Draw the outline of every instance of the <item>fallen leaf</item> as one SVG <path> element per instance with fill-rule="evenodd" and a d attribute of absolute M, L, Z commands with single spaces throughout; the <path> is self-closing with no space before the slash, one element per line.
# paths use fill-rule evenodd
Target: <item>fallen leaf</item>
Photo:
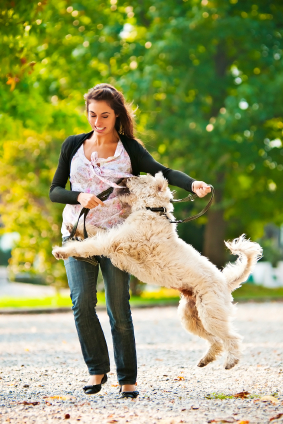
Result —
<path fill-rule="evenodd" d="M 63 418 L 68 419 L 70 418 L 70 414 L 65 414 L 65 417 Z"/>
<path fill-rule="evenodd" d="M 280 413 L 275 416 L 270 418 L 269 421 L 271 421 L 281 418 L 283 415 L 283 413 Z"/>
<path fill-rule="evenodd" d="M 28 405 L 34 405 L 32 406 L 38 405 L 41 403 L 37 401 L 33 402 L 23 401 L 24 402 L 19 402 L 19 404 Z"/>
<path fill-rule="evenodd" d="M 232 417 L 230 418 L 225 419 L 223 418 L 213 419 L 208 421 L 208 423 L 233 423 L 237 420 Z"/>
<path fill-rule="evenodd" d="M 245 391 L 238 393 L 234 395 L 233 396 L 233 397 L 238 398 L 244 399 L 248 397 L 250 394 L 249 392 Z"/>
<path fill-rule="evenodd" d="M 260 398 L 261 401 L 266 402 L 272 402 L 273 404 L 278 403 L 278 399 L 273 396 L 264 396 Z"/>
<path fill-rule="evenodd" d="M 185 379 L 183 376 L 179 376 L 173 380 L 177 381 L 175 380 L 180 381 L 181 381 Z"/>
<path fill-rule="evenodd" d="M 240 421 L 239 421 L 235 424 L 249 424 L 249 421 L 247 420 L 242 420 Z"/>
<path fill-rule="evenodd" d="M 118 387 L 120 385 L 118 384 L 113 384 L 110 386 L 114 387 Z"/>
<path fill-rule="evenodd" d="M 23 388 L 28 388 L 29 386 L 30 385 L 27 384 L 23 385 Z"/>
<path fill-rule="evenodd" d="M 47 396 L 43 397 L 46 401 L 59 400 L 73 400 L 77 399 L 73 396 L 66 396 L 54 395 L 56 396 L 45 397 Z"/>

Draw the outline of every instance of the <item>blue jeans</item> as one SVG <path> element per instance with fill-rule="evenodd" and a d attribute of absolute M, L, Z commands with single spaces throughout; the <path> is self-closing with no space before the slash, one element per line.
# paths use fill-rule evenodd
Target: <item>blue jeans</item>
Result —
<path fill-rule="evenodd" d="M 105 338 L 95 309 L 97 302 L 96 287 L 99 268 L 84 261 L 79 261 L 70 256 L 64 263 L 66 270 L 68 282 L 71 292 L 72 307 L 79 339 L 84 359 L 89 371 L 90 375 L 104 374 L 110 371 L 110 364 L 108 351 Z M 99 257 L 99 263 L 103 276 L 105 288 L 107 313 L 109 317 L 113 341 L 114 355 L 117 371 L 118 380 L 120 385 L 131 384 L 135 384 L 137 376 L 137 364 L 134 331 L 129 301 L 130 297 L 129 292 L 129 283 L 130 277 L 128 273 L 122 271 L 114 266 L 108 258 L 104 257 Z"/>

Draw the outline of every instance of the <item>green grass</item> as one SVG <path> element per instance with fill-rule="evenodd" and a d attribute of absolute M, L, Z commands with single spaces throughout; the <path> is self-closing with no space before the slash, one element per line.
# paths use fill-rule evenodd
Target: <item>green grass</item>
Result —
<path fill-rule="evenodd" d="M 236 301 L 241 300 L 263 300 L 261 301 L 268 300 L 283 300 L 283 287 L 275 288 L 269 288 L 249 283 L 245 283 L 237 290 L 233 292 L 233 296 Z"/>
<path fill-rule="evenodd" d="M 0 298 L 0 308 L 48 308 L 71 307 L 71 301 L 69 296 L 57 294 L 58 295 L 41 298 L 18 298 L 4 297 Z M 271 289 L 264 287 L 248 283 L 245 283 L 241 288 L 232 293 L 235 301 L 247 301 L 252 300 L 256 301 L 283 300 L 283 287 Z M 132 306 L 171 305 L 178 304 L 179 300 L 179 295 L 177 290 L 162 288 L 155 292 L 145 292 L 140 296 L 132 296 L 130 301 Z M 98 302 L 98 306 L 105 306 L 105 297 L 104 293 L 97 293 Z"/>
<path fill-rule="evenodd" d="M 71 307 L 71 300 L 69 296 L 63 295 L 58 294 L 58 295 L 41 298 L 20 298 L 4 297 L 0 298 L 0 308 L 52 308 Z M 158 304 L 160 305 L 177 304 L 179 300 L 179 296 L 169 296 L 166 289 L 161 289 L 160 292 L 156 292 L 152 294 L 145 293 L 140 296 L 132 296 L 130 301 L 131 305 L 138 306 L 148 306 Z M 101 292 L 97 293 L 98 306 L 105 306 L 105 294 Z"/>
<path fill-rule="evenodd" d="M 226 395 L 222 393 L 217 393 L 213 392 L 213 393 L 206 396 L 206 399 L 222 399 L 220 400 L 227 399 L 235 399 L 234 396 L 230 395 Z"/>

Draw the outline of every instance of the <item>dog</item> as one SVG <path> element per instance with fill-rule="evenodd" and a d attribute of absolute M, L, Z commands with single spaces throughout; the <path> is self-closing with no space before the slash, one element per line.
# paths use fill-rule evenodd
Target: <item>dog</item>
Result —
<path fill-rule="evenodd" d="M 168 186 L 167 181 L 160 172 L 153 176 L 149 174 L 126 179 L 125 184 L 129 192 L 120 194 L 119 198 L 122 203 L 131 207 L 131 212 L 127 219 L 120 225 L 105 231 L 90 225 L 86 227 L 90 237 L 82 241 L 69 241 L 62 247 L 55 247 L 52 252 L 56 259 L 65 259 L 71 256 L 89 257 L 95 255 L 109 257 L 113 265 L 136 276 L 140 281 L 179 290 L 181 294 L 178 312 L 182 324 L 185 329 L 209 342 L 209 349 L 202 359 L 198 362 L 198 367 L 203 367 L 216 359 L 222 352 L 226 350 L 225 369 L 231 369 L 239 362 L 241 351 L 241 336 L 233 329 L 231 322 L 235 309 L 231 292 L 239 287 L 248 277 L 262 253 L 262 249 L 259 244 L 247 240 L 244 234 L 231 242 L 224 242 L 232 253 L 239 256 L 235 263 L 230 263 L 221 271 L 205 257 L 177 236 L 176 224 L 169 221 L 174 220 L 172 199 L 173 195 Z M 152 207 L 165 207 L 166 213 L 155 212 L 146 209 Z M 77 230 L 77 236 L 83 236 L 83 227 L 81 223 Z M 71 223 L 67 228 L 72 229 Z"/>

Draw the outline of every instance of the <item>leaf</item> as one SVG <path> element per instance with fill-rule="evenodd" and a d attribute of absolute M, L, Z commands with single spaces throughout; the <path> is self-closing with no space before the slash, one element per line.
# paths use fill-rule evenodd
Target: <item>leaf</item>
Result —
<path fill-rule="evenodd" d="M 250 394 L 249 392 L 245 391 L 238 393 L 234 395 L 233 396 L 233 397 L 238 398 L 244 399 L 248 397 Z"/>
<path fill-rule="evenodd" d="M 11 85 L 10 91 L 13 91 L 15 89 L 16 83 L 20 81 L 17 77 L 9 77 L 8 81 L 6 83 L 7 85 Z"/>
<path fill-rule="evenodd" d="M 221 418 L 217 419 L 218 418 L 211 420 L 209 420 L 208 423 L 234 423 L 236 420 L 232 417 L 230 418 L 225 419 Z"/>
<path fill-rule="evenodd" d="M 237 424 L 249 424 L 249 421 L 247 420 L 240 420 L 242 421 L 238 421 Z"/>
<path fill-rule="evenodd" d="M 46 401 L 59 400 L 73 400 L 77 399 L 73 396 L 69 396 L 53 395 L 55 396 L 47 397 L 43 397 Z"/>
<path fill-rule="evenodd" d="M 182 376 L 179 376 L 173 380 L 177 381 L 181 381 L 186 379 Z"/>
<path fill-rule="evenodd" d="M 65 419 L 69 419 L 70 418 L 70 414 L 66 413 L 68 414 L 65 414 Z"/>
<path fill-rule="evenodd" d="M 28 405 L 34 405 L 32 406 L 38 405 L 41 403 L 37 401 L 32 402 L 24 401 L 23 402 L 19 402 L 19 404 Z"/>
<path fill-rule="evenodd" d="M 273 396 L 262 396 L 264 397 L 260 398 L 261 401 L 266 402 L 273 402 L 271 403 L 275 404 L 279 402 L 278 399 L 277 399 Z"/>
<path fill-rule="evenodd" d="M 281 418 L 283 415 L 283 413 L 280 413 L 275 416 L 270 418 L 269 421 L 271 421 Z"/>

